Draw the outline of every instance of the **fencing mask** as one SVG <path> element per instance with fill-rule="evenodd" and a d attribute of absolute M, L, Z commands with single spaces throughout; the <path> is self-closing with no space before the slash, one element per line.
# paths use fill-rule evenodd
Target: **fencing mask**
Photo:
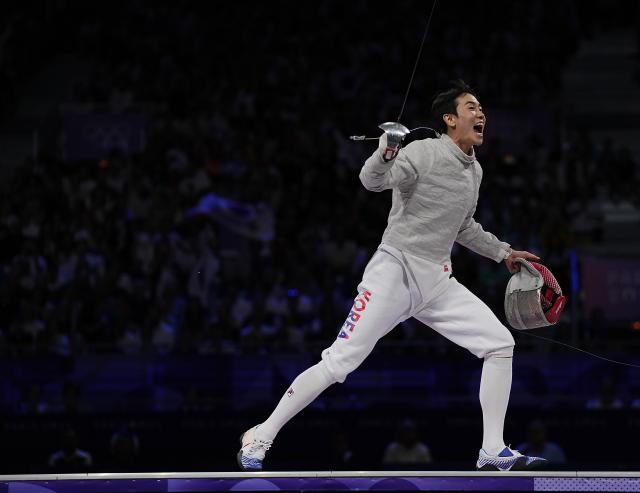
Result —
<path fill-rule="evenodd" d="M 545 266 L 516 257 L 515 261 L 521 264 L 520 271 L 512 275 L 507 286 L 505 296 L 505 311 L 507 320 L 512 327 L 523 330 L 552 325 L 558 321 L 566 303 L 566 299 L 557 281 L 551 272 Z"/>

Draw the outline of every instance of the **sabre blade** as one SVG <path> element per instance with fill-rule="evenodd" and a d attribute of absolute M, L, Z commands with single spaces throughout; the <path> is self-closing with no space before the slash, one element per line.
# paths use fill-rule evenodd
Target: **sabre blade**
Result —
<path fill-rule="evenodd" d="M 400 121 L 404 111 L 406 104 L 412 85 L 414 78 L 422 53 L 423 49 L 429 30 L 431 22 L 435 8 L 437 0 L 433 0 L 432 8 L 428 17 L 427 23 L 414 65 L 407 89 L 405 93 L 404 98 L 400 112 L 396 121 Z"/>

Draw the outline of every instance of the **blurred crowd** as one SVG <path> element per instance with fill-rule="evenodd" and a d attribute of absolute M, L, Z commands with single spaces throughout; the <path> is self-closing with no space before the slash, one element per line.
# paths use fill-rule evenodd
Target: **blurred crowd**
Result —
<path fill-rule="evenodd" d="M 292 4 L 257 3 L 146 6 L 141 2 L 129 2 L 120 9 L 91 5 L 61 11 L 62 47 L 91 62 L 89 71 L 76 75 L 67 106 L 90 111 L 95 104 L 121 114 L 147 103 L 153 107 L 145 150 L 131 155 L 114 149 L 97 162 L 71 162 L 52 152 L 18 166 L 3 188 L 0 209 L 0 351 L 70 354 L 88 351 L 230 354 L 258 351 L 303 351 L 330 342 L 347 313 L 364 267 L 377 246 L 386 223 L 391 196 L 366 192 L 358 182 L 358 170 L 375 146 L 348 141 L 348 134 L 374 130 L 379 122 L 395 118 L 425 21 L 408 2 L 383 13 L 366 1 L 343 3 L 321 2 L 305 8 Z M 488 115 L 488 142 L 477 152 L 485 172 L 476 219 L 505 242 L 538 253 L 564 286 L 569 286 L 567 252 L 581 242 L 599 242 L 606 210 L 640 206 L 632 177 L 639 178 L 638 163 L 628 151 L 594 140 L 576 128 L 560 134 L 554 126 L 551 141 L 532 133 L 518 152 L 506 151 L 491 130 L 491 107 L 520 111 L 543 102 L 554 112 L 561 97 L 561 68 L 583 37 L 583 13 L 571 1 L 546 9 L 541 3 L 486 2 L 466 19 L 444 4 L 430 35 L 426 54 L 415 79 L 406 119 L 424 124 L 430 96 L 451 78 L 462 76 L 475 87 Z M 456 246 L 453 253 L 453 273 L 500 314 L 507 270 Z M 432 336 L 409 322 L 390 338 L 411 341 Z M 224 210 L 198 208 L 205 197 L 227 201 Z M 468 24 L 480 26 L 477 40 Z M 536 36 L 544 28 L 549 36 Z"/>
<path fill-rule="evenodd" d="M 56 439 L 49 444 L 50 448 L 42 451 L 47 465 L 33 463 L 34 469 L 55 473 L 95 472 L 107 469 L 111 472 L 130 472 L 142 470 L 152 453 L 144 439 L 152 441 L 148 435 L 149 430 L 136 430 L 135 421 L 102 434 L 102 440 L 89 439 L 87 431 L 79 431 L 70 426 L 62 426 L 56 430 Z M 388 439 L 381 455 L 364 453 L 360 444 L 356 443 L 352 432 L 338 429 L 331 432 L 328 438 L 328 456 L 321 462 L 338 470 L 352 470 L 368 463 L 386 470 L 432 469 L 447 463 L 446 450 L 440 450 L 439 443 L 435 445 L 436 457 L 432 455 L 431 448 L 424 439 L 434 431 L 408 417 L 397 422 L 392 429 L 381 431 L 380 436 Z M 528 439 L 517 447 L 523 453 L 536 454 L 549 460 L 552 467 L 566 465 L 567 459 L 564 450 L 558 443 L 548 439 L 547 425 L 538 419 L 529 422 L 521 434 Z"/>

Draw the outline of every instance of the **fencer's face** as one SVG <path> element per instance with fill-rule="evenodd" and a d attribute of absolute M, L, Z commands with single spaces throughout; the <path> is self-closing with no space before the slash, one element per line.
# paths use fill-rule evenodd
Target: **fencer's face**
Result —
<path fill-rule="evenodd" d="M 471 146 L 478 146 L 483 143 L 484 131 L 486 123 L 486 118 L 483 112 L 482 107 L 476 97 L 468 93 L 464 93 L 456 99 L 457 105 L 457 115 L 448 114 L 443 116 L 448 126 L 448 135 L 468 154 L 471 150 Z"/>

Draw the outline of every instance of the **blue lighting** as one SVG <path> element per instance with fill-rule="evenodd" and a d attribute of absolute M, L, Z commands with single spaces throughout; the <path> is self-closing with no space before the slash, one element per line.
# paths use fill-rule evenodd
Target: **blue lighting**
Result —
<path fill-rule="evenodd" d="M 578 293 L 580 289 L 580 281 L 578 269 L 578 260 L 576 251 L 572 249 L 573 250 L 569 250 L 570 271 L 571 275 L 571 293 L 574 294 Z"/>

